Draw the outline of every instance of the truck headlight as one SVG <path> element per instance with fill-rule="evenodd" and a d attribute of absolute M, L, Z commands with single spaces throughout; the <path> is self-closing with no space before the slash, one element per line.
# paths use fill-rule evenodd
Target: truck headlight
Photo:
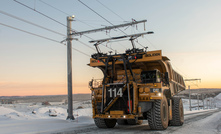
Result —
<path fill-rule="evenodd" d="M 150 91 L 153 92 L 161 92 L 161 88 L 151 88 Z"/>

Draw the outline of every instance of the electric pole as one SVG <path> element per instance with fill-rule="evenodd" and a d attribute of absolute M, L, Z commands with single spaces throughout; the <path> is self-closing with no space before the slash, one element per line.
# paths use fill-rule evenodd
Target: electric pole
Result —
<path fill-rule="evenodd" d="M 197 97 L 198 109 L 198 111 L 200 106 L 199 105 L 199 94 L 197 92 Z"/>
<path fill-rule="evenodd" d="M 203 111 L 205 109 L 204 100 L 204 94 L 202 94 L 203 107 Z"/>
<path fill-rule="evenodd" d="M 207 109 L 209 109 L 208 104 L 208 100 L 209 102 L 208 97 L 208 95 L 206 95 L 206 99 Z"/>
<path fill-rule="evenodd" d="M 189 92 L 189 107 L 190 111 L 192 111 L 191 108 L 191 94 L 190 89 L 190 85 L 188 86 Z"/>
<path fill-rule="evenodd" d="M 71 35 L 72 31 L 71 28 L 71 21 L 73 21 L 74 16 L 68 16 L 67 19 L 67 40 L 66 38 L 67 42 L 67 72 L 68 88 L 68 111 L 67 109 L 68 113 L 67 120 L 73 120 L 75 119 L 73 115 L 73 105 L 72 96 L 73 98 L 72 93 L 72 41 L 73 39 Z"/>
<path fill-rule="evenodd" d="M 190 111 L 192 111 L 191 106 L 191 98 L 190 85 L 188 85 L 189 93 L 189 107 Z M 201 79 L 186 79 L 183 81 L 195 81 L 200 80 L 201 82 Z"/>

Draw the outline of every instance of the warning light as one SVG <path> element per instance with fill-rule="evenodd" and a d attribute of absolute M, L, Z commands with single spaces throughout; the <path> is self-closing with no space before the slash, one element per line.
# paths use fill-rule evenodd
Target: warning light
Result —
<path fill-rule="evenodd" d="M 136 59 L 137 59 L 136 55 L 135 58 Z"/>
<path fill-rule="evenodd" d="M 98 59 L 98 64 L 100 62 Z"/>

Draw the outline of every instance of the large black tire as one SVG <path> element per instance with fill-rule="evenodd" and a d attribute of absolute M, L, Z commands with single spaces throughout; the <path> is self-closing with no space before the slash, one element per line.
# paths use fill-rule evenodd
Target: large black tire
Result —
<path fill-rule="evenodd" d="M 128 124 L 126 119 L 117 119 L 118 126 L 119 125 L 127 125 Z"/>
<path fill-rule="evenodd" d="M 168 103 L 166 97 L 164 96 L 162 100 L 156 100 L 153 104 L 152 110 L 151 108 L 147 113 L 147 117 L 149 125 L 150 128 L 154 130 L 163 130 L 167 129 L 168 125 L 169 118 L 168 113 Z"/>
<path fill-rule="evenodd" d="M 172 100 L 172 120 L 170 120 L 170 125 L 173 126 L 182 126 L 184 122 L 184 117 L 183 106 L 182 99 L 178 97 L 173 97 Z"/>
<path fill-rule="evenodd" d="M 131 119 L 127 119 L 127 123 L 130 125 L 141 125 L 143 122 L 143 120 Z"/>
<path fill-rule="evenodd" d="M 116 124 L 117 120 L 115 119 L 103 119 L 95 118 L 94 121 L 97 127 L 100 128 L 113 128 Z"/>

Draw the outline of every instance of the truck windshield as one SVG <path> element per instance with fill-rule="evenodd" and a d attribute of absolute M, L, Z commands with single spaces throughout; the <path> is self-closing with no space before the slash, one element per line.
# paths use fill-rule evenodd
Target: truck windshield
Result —
<path fill-rule="evenodd" d="M 141 73 L 141 77 L 142 83 L 159 83 L 160 81 L 160 72 L 158 70 L 154 70 L 152 71 L 142 71 Z"/>

